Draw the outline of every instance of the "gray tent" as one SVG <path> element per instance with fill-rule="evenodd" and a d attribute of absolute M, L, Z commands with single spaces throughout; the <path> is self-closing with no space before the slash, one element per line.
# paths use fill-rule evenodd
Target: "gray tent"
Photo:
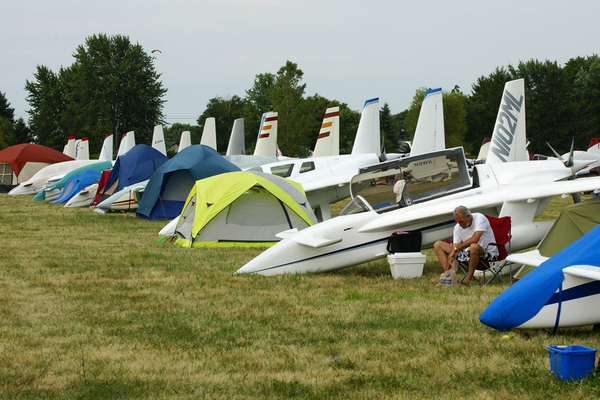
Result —
<path fill-rule="evenodd" d="M 507 259 L 515 264 L 519 263 L 524 265 L 515 276 L 515 278 L 521 278 L 526 274 L 543 262 L 568 246 L 580 238 L 599 224 L 600 224 L 600 197 L 595 197 L 588 200 L 568 206 L 563 209 L 551 228 L 546 235 L 538 245 L 535 250 L 523 253 L 517 253 L 510 255 Z"/>

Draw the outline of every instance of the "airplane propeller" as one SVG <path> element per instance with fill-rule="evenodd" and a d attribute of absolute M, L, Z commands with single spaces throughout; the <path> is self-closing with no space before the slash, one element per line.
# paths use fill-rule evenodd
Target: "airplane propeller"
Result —
<path fill-rule="evenodd" d="M 574 162 L 573 163 L 574 143 L 574 137 L 573 137 L 570 151 L 568 159 L 565 161 L 552 147 L 548 142 L 546 142 L 547 144 L 555 155 L 565 166 L 565 167 L 570 168 L 573 166 Z"/>
<path fill-rule="evenodd" d="M 567 168 L 571 168 L 574 173 L 569 179 L 570 180 L 576 179 L 576 171 L 581 168 L 578 167 L 572 168 L 575 165 L 573 156 L 574 152 L 574 138 L 573 136 L 570 152 L 567 160 L 565 160 L 552 148 L 548 142 L 546 142 L 556 156 Z M 571 195 L 573 199 L 574 203 L 580 203 L 581 199 L 580 193 L 573 193 Z"/>

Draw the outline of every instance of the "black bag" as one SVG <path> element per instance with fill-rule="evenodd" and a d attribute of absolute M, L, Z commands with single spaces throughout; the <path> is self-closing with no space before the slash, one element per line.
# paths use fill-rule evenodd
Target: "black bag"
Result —
<path fill-rule="evenodd" d="M 413 231 L 405 231 L 407 232 L 398 231 L 394 232 L 391 236 L 388 241 L 387 247 L 387 251 L 391 254 L 397 253 L 412 252 L 421 252 L 421 232 L 417 230 Z"/>

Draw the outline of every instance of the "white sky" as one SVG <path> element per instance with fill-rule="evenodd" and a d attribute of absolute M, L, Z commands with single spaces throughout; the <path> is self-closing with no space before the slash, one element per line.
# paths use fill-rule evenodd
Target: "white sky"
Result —
<path fill-rule="evenodd" d="M 471 94 L 471 85 L 481 76 L 487 76 L 497 68 L 533 59 L 557 61 L 561 66 L 571 58 L 598 53 L 600 2 L 593 0 L 556 1 L 510 0 L 501 1 L 383 0 L 356 1 L 352 0 L 179 0 L 65 1 L 0 0 L 0 92 L 4 93 L 18 117 L 28 118 L 25 85 L 26 80 L 33 81 L 37 65 L 45 65 L 55 72 L 72 64 L 74 50 L 93 34 L 123 35 L 140 44 L 149 53 L 154 49 L 161 49 L 154 63 L 167 92 L 164 110 L 168 123 L 180 122 L 194 124 L 211 97 L 245 96 L 245 90 L 252 87 L 255 75 L 268 72 L 274 73 L 290 59 L 303 71 L 307 97 L 314 94 L 347 103 L 352 109 L 361 110 L 365 100 L 379 96 L 381 105 L 387 102 L 393 114 L 407 109 L 417 89 L 421 87 L 438 88 L 449 91 L 457 84 L 465 94 Z"/>

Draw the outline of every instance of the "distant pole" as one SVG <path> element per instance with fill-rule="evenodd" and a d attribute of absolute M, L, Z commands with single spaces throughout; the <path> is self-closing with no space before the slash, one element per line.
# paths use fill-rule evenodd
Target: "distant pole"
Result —
<path fill-rule="evenodd" d="M 112 158 L 114 160 L 116 159 L 116 155 L 118 151 L 118 144 L 119 146 L 118 139 L 118 134 L 117 129 L 118 131 L 118 126 L 116 123 L 115 128 L 115 135 L 114 133 L 115 141 L 115 145 L 113 149 L 113 153 Z"/>

